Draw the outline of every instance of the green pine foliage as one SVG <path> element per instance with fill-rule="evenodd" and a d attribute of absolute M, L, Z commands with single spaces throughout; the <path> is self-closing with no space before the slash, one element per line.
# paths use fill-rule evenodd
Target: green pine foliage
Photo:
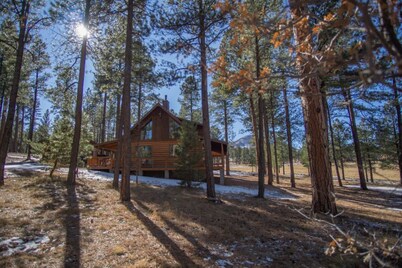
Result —
<path fill-rule="evenodd" d="M 182 180 L 182 185 L 186 185 L 187 187 L 191 187 L 193 181 L 200 181 L 203 177 L 203 173 L 199 170 L 197 168 L 202 160 L 202 156 L 203 154 L 200 139 L 197 132 L 195 124 L 191 122 L 187 121 L 183 121 L 180 129 L 180 133 L 177 151 L 177 174 L 178 178 Z"/>

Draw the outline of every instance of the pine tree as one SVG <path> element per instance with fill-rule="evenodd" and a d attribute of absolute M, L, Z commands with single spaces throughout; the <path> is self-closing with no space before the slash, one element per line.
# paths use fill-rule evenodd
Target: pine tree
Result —
<path fill-rule="evenodd" d="M 176 155 L 177 153 L 176 169 L 178 178 L 182 180 L 187 187 L 191 187 L 193 181 L 199 181 L 203 176 L 202 172 L 198 168 L 202 159 L 202 155 L 203 155 L 201 143 L 195 124 L 187 121 L 183 121 L 180 128 L 178 144 L 177 150 Z"/>

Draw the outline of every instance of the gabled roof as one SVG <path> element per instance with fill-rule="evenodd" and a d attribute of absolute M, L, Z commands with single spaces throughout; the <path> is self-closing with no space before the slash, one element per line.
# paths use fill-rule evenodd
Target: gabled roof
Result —
<path fill-rule="evenodd" d="M 163 111 L 169 115 L 169 117 L 176 121 L 180 126 L 182 122 L 183 121 L 187 121 L 186 119 L 178 117 L 171 112 L 167 109 L 163 107 L 160 103 L 156 103 L 146 114 L 141 117 L 140 123 L 147 117 L 155 110 L 158 108 L 162 109 Z M 135 131 L 134 130 L 138 125 L 138 120 L 137 123 L 135 123 L 131 129 L 131 132 Z M 195 122 L 198 125 L 196 126 L 202 127 L 203 125 L 199 123 Z"/>
<path fill-rule="evenodd" d="M 163 107 L 160 103 L 156 103 L 148 112 L 141 117 L 140 124 L 146 118 L 154 111 L 158 108 L 162 109 L 162 111 L 163 111 L 169 115 L 169 117 L 176 121 L 179 124 L 181 124 L 181 120 L 171 112 Z M 138 120 L 137 123 L 133 124 L 135 125 L 131 127 L 131 132 L 135 131 L 134 130 L 138 125 Z"/>

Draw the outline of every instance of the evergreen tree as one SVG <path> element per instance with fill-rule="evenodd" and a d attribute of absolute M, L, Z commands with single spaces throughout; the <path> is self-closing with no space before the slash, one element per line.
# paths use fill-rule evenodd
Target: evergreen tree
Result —
<path fill-rule="evenodd" d="M 202 172 L 198 168 L 202 159 L 202 155 L 203 155 L 201 142 L 198 134 L 196 126 L 193 122 L 183 121 L 179 133 L 179 137 L 177 150 L 177 154 L 176 169 L 178 178 L 182 180 L 187 187 L 191 187 L 193 181 L 199 181 L 203 176 Z"/>
<path fill-rule="evenodd" d="M 185 119 L 189 120 L 193 122 L 202 122 L 201 111 L 199 106 L 200 98 L 200 90 L 198 85 L 198 81 L 196 79 L 194 75 L 187 77 L 182 85 L 180 89 L 181 91 L 181 96 L 178 100 L 181 105 L 180 111 L 179 112 L 179 116 Z"/>

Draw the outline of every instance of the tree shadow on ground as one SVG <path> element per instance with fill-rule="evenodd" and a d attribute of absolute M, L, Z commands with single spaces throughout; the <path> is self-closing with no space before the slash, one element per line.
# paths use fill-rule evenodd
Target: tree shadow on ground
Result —
<path fill-rule="evenodd" d="M 124 204 L 129 211 L 138 218 L 151 233 L 170 253 L 173 257 L 180 265 L 182 267 L 198 267 L 197 263 L 194 263 L 192 259 L 188 257 L 184 251 L 172 240 L 165 233 L 162 229 L 161 229 L 142 212 L 141 212 L 139 207 L 134 206 L 133 202 L 131 201 L 129 202 L 125 202 Z"/>
<path fill-rule="evenodd" d="M 45 213 L 48 211 L 53 211 L 57 214 L 54 215 L 55 219 L 50 220 L 61 219 L 65 231 L 64 256 L 64 267 L 81 267 L 81 246 L 80 242 L 81 236 L 81 230 L 80 221 L 81 215 L 80 204 L 86 208 L 93 205 L 93 201 L 88 196 L 88 194 L 92 193 L 90 188 L 82 184 L 70 185 L 66 184 L 65 178 L 61 177 L 50 178 L 45 175 L 34 184 L 27 185 L 26 187 L 40 187 L 43 191 L 36 194 L 37 197 L 50 198 L 52 199 L 48 202 L 44 203 L 41 207 L 37 208 Z M 60 229 L 60 237 L 57 238 L 62 240 L 63 233 Z"/>
<path fill-rule="evenodd" d="M 253 261 L 255 266 L 264 266 L 271 265 L 265 258 L 275 258 L 275 265 L 283 265 L 294 264 L 303 255 L 310 265 L 318 265 L 330 260 L 320 251 L 330 239 L 325 232 L 320 230 L 315 223 L 311 224 L 308 220 L 304 219 L 288 207 L 293 202 L 276 199 L 260 199 L 248 197 L 237 199 L 225 198 L 223 205 L 216 205 L 209 202 L 199 190 L 173 187 L 161 188 L 140 185 L 132 188 L 134 201 L 137 206 L 146 211 L 152 216 L 156 212 L 158 216 L 153 225 L 168 226 L 167 235 L 172 236 L 181 245 L 190 243 L 194 249 L 195 253 L 191 253 L 193 260 L 207 258 L 212 261 L 231 258 L 227 256 L 234 254 L 237 260 Z M 247 265 L 238 262 L 237 265 Z"/>
<path fill-rule="evenodd" d="M 67 185 L 67 207 L 64 219 L 64 223 L 66 231 L 64 262 L 64 267 L 80 267 L 80 257 L 81 253 L 80 242 L 80 215 L 79 202 L 77 198 L 76 185 Z"/>

